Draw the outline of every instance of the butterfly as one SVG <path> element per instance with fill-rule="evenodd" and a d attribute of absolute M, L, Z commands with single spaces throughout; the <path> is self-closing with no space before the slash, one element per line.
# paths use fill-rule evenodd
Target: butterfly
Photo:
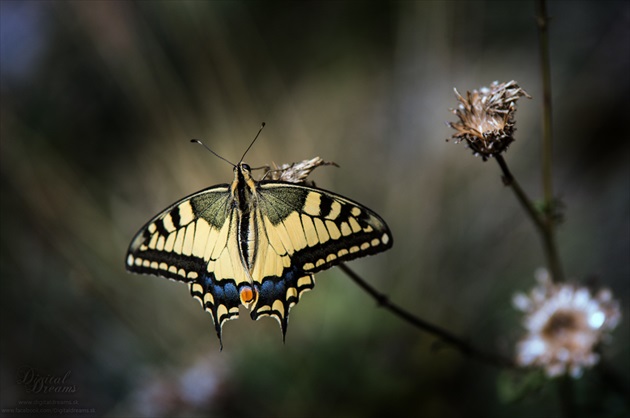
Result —
<path fill-rule="evenodd" d="M 238 317 L 240 304 L 250 309 L 252 320 L 271 315 L 279 322 L 284 340 L 288 324 L 289 312 L 306 291 L 313 289 L 315 273 L 347 261 L 387 250 L 393 245 L 391 232 L 381 217 L 367 207 L 335 193 L 303 184 L 272 180 L 253 180 L 251 167 L 242 161 L 234 166 L 232 183 L 215 185 L 179 200 L 148 221 L 134 237 L 127 252 L 126 267 L 129 272 L 155 275 L 187 283 L 193 296 L 211 316 L 222 349 L 222 326 L 227 321 Z"/>

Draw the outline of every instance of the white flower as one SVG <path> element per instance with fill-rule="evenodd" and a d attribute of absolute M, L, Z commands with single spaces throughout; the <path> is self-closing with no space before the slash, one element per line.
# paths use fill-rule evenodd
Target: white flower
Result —
<path fill-rule="evenodd" d="M 526 314 L 523 323 L 528 333 L 517 343 L 516 362 L 521 366 L 536 366 L 544 368 L 549 378 L 568 373 L 575 378 L 581 376 L 583 369 L 595 365 L 599 360 L 599 356 L 594 350 L 604 337 L 618 325 L 621 315 L 618 303 L 612 299 L 612 293 L 606 289 L 599 291 L 594 297 L 587 288 L 571 284 L 553 284 L 545 270 L 540 270 L 537 274 L 538 285 L 527 295 L 520 293 L 514 296 L 512 305 Z"/>

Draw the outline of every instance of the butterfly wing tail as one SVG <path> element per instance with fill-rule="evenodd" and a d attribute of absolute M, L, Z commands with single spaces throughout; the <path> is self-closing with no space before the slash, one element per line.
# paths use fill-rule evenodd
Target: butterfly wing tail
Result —
<path fill-rule="evenodd" d="M 279 322 L 284 342 L 288 325 L 289 315 L 290 310 L 294 305 L 298 303 L 303 293 L 314 288 L 315 284 L 314 276 L 311 274 L 306 274 L 294 268 L 289 268 L 282 277 L 269 277 L 264 279 L 261 284 L 256 284 L 256 289 L 258 293 L 258 299 L 256 304 L 251 313 L 252 319 L 257 320 L 264 316 L 271 316 Z"/>
<path fill-rule="evenodd" d="M 227 281 L 217 282 L 212 280 L 213 274 L 211 273 L 202 279 L 190 284 L 191 295 L 200 302 L 203 308 L 211 314 L 220 343 L 221 351 L 223 347 L 222 338 L 222 327 L 225 322 L 229 320 L 238 318 L 239 314 L 239 307 L 240 302 L 239 293 L 235 284 L 231 281 Z"/>

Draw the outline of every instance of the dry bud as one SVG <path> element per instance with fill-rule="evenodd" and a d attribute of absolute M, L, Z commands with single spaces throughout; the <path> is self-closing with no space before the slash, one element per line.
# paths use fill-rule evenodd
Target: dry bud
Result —
<path fill-rule="evenodd" d="M 515 81 L 500 84 L 496 80 L 490 86 L 467 92 L 466 98 L 460 95 L 455 88 L 455 93 L 460 103 L 457 109 L 450 110 L 459 118 L 459 122 L 449 122 L 449 126 L 457 131 L 452 137 L 455 143 L 465 141 L 472 150 L 474 155 L 482 157 L 484 161 L 505 151 L 514 140 L 513 136 L 515 129 L 514 114 L 516 110 L 516 101 L 523 96 L 531 98 Z"/>
<path fill-rule="evenodd" d="M 287 164 L 283 164 L 279 166 L 274 165 L 275 169 L 268 168 L 263 177 L 264 180 L 284 181 L 294 183 L 303 183 L 307 185 L 312 185 L 313 183 L 305 180 L 316 167 L 328 165 L 337 166 L 337 163 L 324 161 L 319 157 L 314 157 L 312 159 L 294 163 Z"/>

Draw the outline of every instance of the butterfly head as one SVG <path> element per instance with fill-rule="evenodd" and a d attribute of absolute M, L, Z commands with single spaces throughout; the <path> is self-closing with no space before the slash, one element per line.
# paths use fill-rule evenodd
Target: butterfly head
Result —
<path fill-rule="evenodd" d="M 251 169 L 248 164 L 241 162 L 234 166 L 234 180 L 231 185 L 231 193 L 237 205 L 241 210 L 245 211 L 251 208 L 254 203 L 254 196 L 257 194 L 256 189 L 256 183 L 251 175 Z"/>
<path fill-rule="evenodd" d="M 235 171 L 239 170 L 248 174 L 251 175 L 251 167 L 246 163 L 240 162 L 234 169 Z"/>
<path fill-rule="evenodd" d="M 246 163 L 242 162 L 236 165 L 235 165 L 233 170 L 234 172 L 234 183 L 239 184 L 250 184 L 250 182 L 253 182 L 251 174 L 251 167 Z"/>

